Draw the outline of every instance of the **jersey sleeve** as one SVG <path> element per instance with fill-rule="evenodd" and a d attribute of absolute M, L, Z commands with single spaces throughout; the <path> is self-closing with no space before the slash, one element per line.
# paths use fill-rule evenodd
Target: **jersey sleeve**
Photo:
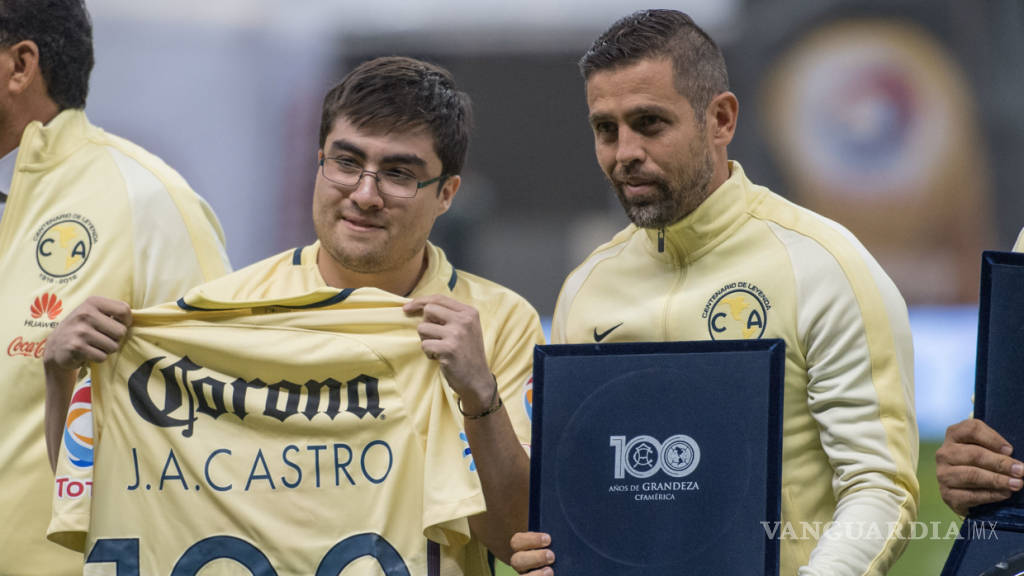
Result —
<path fill-rule="evenodd" d="M 84 553 L 86 537 L 89 530 L 92 493 L 94 441 L 95 435 L 92 413 L 92 378 L 86 378 L 78 383 L 73 391 L 59 451 L 55 474 L 51 518 L 47 533 L 48 539 L 62 546 Z"/>
<path fill-rule="evenodd" d="M 119 149 L 110 148 L 110 153 L 124 180 L 131 207 L 133 250 L 134 255 L 131 303 L 133 308 L 143 308 L 174 300 L 181 296 L 190 288 L 223 275 L 231 270 L 224 246 L 224 235 L 218 220 L 207 202 L 190 190 L 182 178 L 169 170 L 163 171 L 146 166 Z"/>
<path fill-rule="evenodd" d="M 537 312 L 523 300 L 519 300 L 511 308 L 499 327 L 490 367 L 494 374 L 498 386 L 498 390 L 520 443 L 528 450 L 531 442 L 532 410 L 532 370 L 534 347 L 546 343 Z"/>
<path fill-rule="evenodd" d="M 799 576 L 848 576 L 886 573 L 907 542 L 903 536 L 918 512 L 919 487 L 916 478 L 918 441 L 913 399 L 913 355 L 908 316 L 901 295 L 880 267 L 847 231 L 832 237 L 823 245 L 816 240 L 790 238 L 799 302 L 797 317 L 798 337 L 806 355 L 808 409 L 818 425 L 820 441 L 833 470 L 832 486 L 837 502 L 829 533 L 823 535 L 810 556 L 809 565 L 799 568 Z"/>
<path fill-rule="evenodd" d="M 486 511 L 483 493 L 471 456 L 465 452 L 464 433 L 461 427 L 455 396 L 437 371 L 429 398 L 430 408 L 426 430 L 425 467 L 424 473 L 423 532 L 425 537 L 443 546 L 458 547 L 466 544 L 471 536 L 467 517 Z"/>
<path fill-rule="evenodd" d="M 1024 229 L 1022 229 L 1018 237 L 1013 250 L 1017 252 L 1024 252 Z"/>

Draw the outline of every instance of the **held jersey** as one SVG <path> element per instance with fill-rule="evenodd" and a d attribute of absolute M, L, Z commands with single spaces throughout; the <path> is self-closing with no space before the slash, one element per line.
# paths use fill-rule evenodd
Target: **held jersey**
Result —
<path fill-rule="evenodd" d="M 844 576 L 886 573 L 907 541 L 888 537 L 892 529 L 906 530 L 916 516 L 919 489 L 916 478 L 918 443 L 913 400 L 911 335 L 905 304 L 894 285 L 856 239 L 840 226 L 749 182 L 738 163 L 730 162 L 731 177 L 692 213 L 664 230 L 643 230 L 631 225 L 594 252 L 564 281 L 552 325 L 552 342 L 679 341 L 717 339 L 782 338 L 787 343 L 783 418 L 782 521 L 781 530 L 781 574 Z M 822 536 L 829 525 L 840 531 Z"/>
<path fill-rule="evenodd" d="M 0 379 L 4 399 L 0 404 L 0 543 L 0 574 L 48 576 L 82 574 L 82 558 L 45 541 L 46 528 L 50 515 L 52 473 L 48 463 L 43 424 L 45 383 L 41 360 L 50 331 L 88 296 L 97 295 L 125 301 L 137 309 L 177 298 L 189 288 L 228 271 L 220 226 L 208 205 L 166 164 L 137 146 L 90 125 L 82 110 L 65 110 L 45 125 L 33 121 L 23 132 L 7 203 L 0 222 Z"/>
<path fill-rule="evenodd" d="M 175 310 L 173 304 L 138 313 L 122 352 L 94 370 L 90 389 L 79 388 L 76 399 L 91 393 L 94 433 L 93 485 L 87 489 L 89 455 L 78 459 L 73 450 L 89 444 L 84 437 L 77 445 L 72 412 L 55 486 L 51 539 L 85 549 L 87 562 L 106 565 L 109 573 L 138 562 L 141 574 L 168 575 L 187 566 L 189 574 L 215 561 L 228 573 L 337 574 L 427 575 L 432 554 L 427 538 L 441 546 L 433 555 L 459 550 L 469 539 L 467 516 L 484 511 L 482 491 L 465 448 L 454 396 L 442 380 L 438 366 L 422 353 L 414 319 L 400 309 L 405 300 L 370 287 L 354 291 L 320 290 L 294 297 L 217 301 L 198 290 L 179 304 L 189 310 Z M 461 574 L 450 557 L 446 574 Z M 228 278 L 244 285 L 247 273 Z"/>

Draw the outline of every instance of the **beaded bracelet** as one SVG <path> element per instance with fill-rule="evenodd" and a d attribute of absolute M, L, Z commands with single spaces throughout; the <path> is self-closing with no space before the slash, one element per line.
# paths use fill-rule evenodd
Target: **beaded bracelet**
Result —
<path fill-rule="evenodd" d="M 496 377 L 492 373 L 492 378 L 495 384 L 494 389 L 493 398 L 497 398 L 495 403 L 492 399 L 492 406 L 481 413 L 477 415 L 470 415 L 465 413 L 462 408 L 461 397 L 458 398 L 457 403 L 459 412 L 467 419 L 471 420 L 475 420 L 483 418 L 499 410 L 503 405 L 501 397 L 498 391 L 498 386 L 496 381 Z"/>

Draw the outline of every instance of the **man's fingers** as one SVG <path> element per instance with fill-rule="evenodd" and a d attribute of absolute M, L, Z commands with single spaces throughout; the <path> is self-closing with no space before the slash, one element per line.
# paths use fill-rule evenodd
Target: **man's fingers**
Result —
<path fill-rule="evenodd" d="M 403 305 L 403 311 L 408 315 L 415 315 L 421 313 L 422 309 L 427 304 L 421 299 L 415 299 L 408 302 Z"/>
<path fill-rule="evenodd" d="M 551 565 L 554 561 L 554 555 L 552 551 L 546 549 L 517 552 L 513 554 L 510 561 L 513 568 L 520 574 L 543 574 L 544 572 L 539 570 Z M 538 570 L 536 573 L 530 571 Z"/>
<path fill-rule="evenodd" d="M 100 332 L 89 332 L 84 335 L 83 341 L 83 345 L 79 347 L 83 352 L 89 350 L 95 350 L 105 355 L 115 353 L 120 347 L 121 338 L 114 339 Z M 96 361 L 91 358 L 90 360 Z"/>
<path fill-rule="evenodd" d="M 81 362 L 103 363 L 110 354 L 116 351 L 116 344 L 113 349 L 101 348 L 90 346 L 76 352 L 76 354 Z"/>
<path fill-rule="evenodd" d="M 547 548 L 552 541 L 549 534 L 538 532 L 521 532 L 513 535 L 510 542 L 513 552 L 510 562 L 512 567 L 520 574 L 532 576 L 553 576 L 553 571 L 547 567 L 555 561 L 554 553 Z"/>
<path fill-rule="evenodd" d="M 973 466 L 957 466 L 955 467 L 947 467 L 939 472 L 939 480 L 941 485 L 951 490 L 975 490 L 982 491 L 989 490 L 994 491 L 1007 492 L 1019 490 L 1022 486 L 1022 480 Z"/>
<path fill-rule="evenodd" d="M 946 444 L 936 452 L 936 462 L 940 472 L 948 468 L 958 468 L 965 467 L 974 468 L 999 474 L 1019 478 L 1024 477 L 1024 464 L 1014 459 L 981 446 L 969 444 Z M 958 475 L 963 472 L 957 471 Z"/>
<path fill-rule="evenodd" d="M 546 547 L 550 545 L 551 539 L 549 534 L 541 532 L 517 532 L 511 537 L 510 544 L 514 551 L 522 551 L 533 550 Z"/>
<path fill-rule="evenodd" d="M 424 322 L 439 324 L 444 325 L 451 319 L 452 311 L 449 309 L 439 305 L 424 301 L 414 301 L 402 306 L 405 313 L 409 315 L 421 315 Z"/>
<path fill-rule="evenodd" d="M 981 505 L 1002 501 L 1010 497 L 1012 492 L 1004 490 L 967 490 L 951 489 L 942 493 L 943 500 L 956 512 L 962 516 L 966 516 L 970 508 Z"/>
<path fill-rule="evenodd" d="M 428 306 L 433 306 L 444 310 L 458 312 L 468 309 L 472 309 L 472 307 L 450 297 L 437 294 L 426 296 L 416 298 L 405 304 L 402 308 L 408 313 L 412 313 L 417 312 Z"/>
<path fill-rule="evenodd" d="M 426 322 L 424 322 L 418 325 L 417 330 L 421 340 L 442 340 L 447 336 L 449 331 L 445 326 Z"/>
<path fill-rule="evenodd" d="M 523 576 L 554 576 L 554 572 L 552 568 L 547 566 L 545 567 L 527 572 L 523 572 L 517 569 L 517 573 Z"/>
<path fill-rule="evenodd" d="M 112 318 L 125 326 L 130 326 L 132 321 L 131 310 L 127 303 L 117 300 L 97 296 L 93 296 L 86 299 L 82 306 L 87 309 L 92 309 L 105 316 Z"/>
<path fill-rule="evenodd" d="M 117 351 L 120 347 L 120 343 L 96 332 L 91 332 L 76 342 L 65 347 L 63 351 L 57 353 L 56 362 L 56 368 L 66 369 L 77 368 L 88 362 L 99 363 L 104 362 L 109 355 Z"/>
<path fill-rule="evenodd" d="M 122 322 L 120 319 L 109 316 L 99 312 L 90 315 L 87 320 L 88 328 L 83 328 L 83 335 L 87 335 L 91 333 L 97 333 L 119 342 L 123 339 L 127 332 L 128 325 Z"/>
<path fill-rule="evenodd" d="M 119 350 L 132 321 L 130 308 L 125 302 L 99 297 L 90 297 L 73 311 L 48 337 L 44 361 L 53 370 L 68 370 L 77 369 L 86 362 L 102 362 L 111 354 Z"/>
<path fill-rule="evenodd" d="M 946 438 L 946 443 L 972 444 L 984 447 L 991 451 L 1008 455 L 1012 454 L 1012 447 L 1001 435 L 981 420 L 971 418 L 951 426 L 947 429 Z"/>

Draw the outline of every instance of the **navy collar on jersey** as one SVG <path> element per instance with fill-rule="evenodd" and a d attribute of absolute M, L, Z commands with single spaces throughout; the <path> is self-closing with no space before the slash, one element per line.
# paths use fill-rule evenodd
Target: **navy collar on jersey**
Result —
<path fill-rule="evenodd" d="M 318 302 L 302 305 L 294 306 L 275 304 L 274 307 L 297 310 L 317 308 L 330 306 L 341 302 L 348 298 L 356 289 L 347 288 L 342 290 L 335 295 Z M 190 305 L 185 302 L 184 297 L 177 299 L 178 308 L 188 311 L 219 311 L 243 309 L 241 308 L 218 309 L 208 308 L 204 308 Z"/>
<path fill-rule="evenodd" d="M 450 291 L 453 291 L 457 283 L 458 279 L 457 271 L 453 265 L 451 274 L 447 283 L 447 286 Z M 297 266 L 301 265 L 301 258 L 304 247 L 298 247 L 293 251 L 292 260 L 292 264 Z M 314 307 L 313 305 L 308 307 Z"/>

